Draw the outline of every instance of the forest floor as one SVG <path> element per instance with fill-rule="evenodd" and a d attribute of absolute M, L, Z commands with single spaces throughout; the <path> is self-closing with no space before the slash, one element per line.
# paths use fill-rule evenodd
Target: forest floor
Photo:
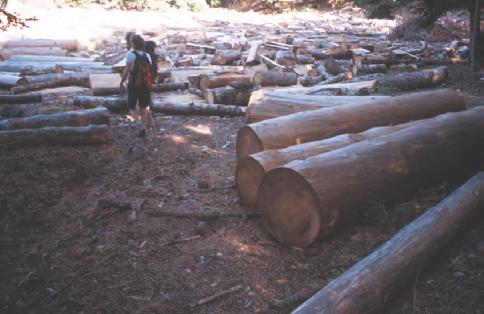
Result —
<path fill-rule="evenodd" d="M 424 191 L 402 203 L 377 203 L 359 208 L 360 215 L 354 224 L 304 250 L 287 248 L 274 241 L 264 229 L 262 221 L 253 210 L 239 205 L 234 187 L 235 156 L 234 151 L 235 133 L 244 124 L 241 118 L 157 116 L 156 125 L 147 139 L 136 138 L 131 127 L 117 115 L 113 118 L 114 142 L 100 146 L 70 147 L 40 147 L 2 151 L 0 155 L 0 202 L 1 206 L 0 233 L 0 312 L 9 313 L 287 313 L 318 287 L 323 286 L 366 255 L 425 210 L 437 203 L 457 186 L 449 183 Z M 468 227 L 462 237 L 411 280 L 413 288 L 404 290 L 385 313 L 481 313 L 484 309 L 484 226 L 477 223 Z M 240 284 L 243 289 L 204 305 L 191 307 L 197 300 Z M 449 86 L 457 87 L 470 79 L 460 67 L 451 67 Z M 482 87 L 465 85 L 468 95 L 482 96 Z M 276 306 L 280 300 L 286 300 L 282 307 Z M 289 302 L 293 295 L 302 296 Z"/>
<path fill-rule="evenodd" d="M 304 250 L 285 247 L 271 238 L 264 228 L 262 220 L 254 210 L 240 206 L 234 186 L 236 132 L 244 124 L 242 118 L 192 117 L 156 115 L 153 128 L 146 139 L 136 138 L 134 129 L 120 115 L 112 115 L 114 140 L 106 145 L 75 147 L 34 147 L 0 151 L 0 313 L 288 313 L 312 294 L 371 252 L 400 229 L 449 194 L 462 182 L 448 182 L 398 202 L 381 202 L 360 206 L 355 222 Z M 414 278 L 409 278 L 410 285 L 401 291 L 383 313 L 484 313 L 484 217 L 476 217 L 453 243 Z M 484 104 L 484 86 L 468 66 L 451 66 L 447 87 L 462 90 L 467 97 L 469 106 Z M 201 306 L 196 304 L 198 300 L 240 285 L 240 289 Z"/>

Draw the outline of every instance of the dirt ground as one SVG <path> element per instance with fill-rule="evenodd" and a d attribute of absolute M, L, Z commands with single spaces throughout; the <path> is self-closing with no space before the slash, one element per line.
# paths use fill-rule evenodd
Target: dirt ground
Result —
<path fill-rule="evenodd" d="M 113 115 L 114 142 L 101 146 L 24 148 L 0 152 L 0 313 L 287 313 L 309 296 L 362 258 L 429 207 L 437 203 L 455 188 L 457 183 L 445 183 L 438 187 L 423 191 L 402 203 L 378 203 L 362 206 L 355 222 L 305 250 L 287 248 L 274 241 L 264 229 L 262 221 L 253 210 L 239 205 L 234 187 L 235 151 L 235 133 L 244 124 L 241 118 L 157 116 L 155 126 L 147 139 L 135 138 L 135 128 Z M 409 278 L 409 286 L 403 289 L 384 313 L 484 313 L 484 228 L 482 216 L 476 218 L 453 244 L 415 278 Z M 471 76 L 465 67 L 451 67 L 449 87 L 464 89 L 473 106 L 482 102 L 483 88 L 477 81 L 471 84 Z M 236 291 L 203 305 L 195 305 L 198 300 L 239 285 Z"/>

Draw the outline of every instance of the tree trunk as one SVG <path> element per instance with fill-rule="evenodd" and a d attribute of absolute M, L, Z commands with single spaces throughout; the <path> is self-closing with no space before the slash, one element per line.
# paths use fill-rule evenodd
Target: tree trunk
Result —
<path fill-rule="evenodd" d="M 207 89 L 211 89 L 228 85 L 235 82 L 250 82 L 252 78 L 252 75 L 233 73 L 225 73 L 218 75 L 200 75 L 200 87 L 202 90 Z"/>
<path fill-rule="evenodd" d="M 379 82 L 379 86 L 385 89 L 398 90 L 408 90 L 419 89 L 441 85 L 447 78 L 448 74 L 448 70 L 446 66 L 444 66 L 429 70 L 424 70 L 416 72 L 404 73 L 391 75 L 387 75 L 383 78 L 378 80 Z"/>
<path fill-rule="evenodd" d="M 293 72 L 284 72 L 268 71 L 264 73 L 258 73 L 254 76 L 254 80 L 256 84 L 263 86 L 289 86 L 297 84 L 298 75 Z"/>
<path fill-rule="evenodd" d="M 4 44 L 4 48 L 31 47 L 59 47 L 70 51 L 74 51 L 78 49 L 78 41 L 75 39 L 51 40 L 53 39 L 24 39 L 20 40 L 12 40 L 8 41 Z"/>
<path fill-rule="evenodd" d="M 364 64 L 357 66 L 353 67 L 353 75 L 361 75 L 379 73 L 385 73 L 389 70 L 388 69 L 386 64 Z"/>
<path fill-rule="evenodd" d="M 174 83 L 167 83 L 153 84 L 152 87 L 152 92 L 168 92 L 173 91 L 184 90 L 188 88 L 188 83 L 180 82 L 176 82 Z"/>
<path fill-rule="evenodd" d="M 17 85 L 24 84 L 25 84 L 29 81 L 24 77 L 20 77 L 12 73 L 4 73 L 0 74 L 0 86 L 9 88 Z"/>
<path fill-rule="evenodd" d="M 424 214 L 402 229 L 390 239 L 379 247 L 372 253 L 345 272 L 296 309 L 292 314 L 327 313 L 337 314 L 364 313 L 372 313 L 381 309 L 388 299 L 400 295 L 404 286 L 410 284 L 411 280 L 417 276 L 420 269 L 424 268 L 449 242 L 478 211 L 484 207 L 484 172 L 480 172 L 434 207 L 427 210 Z"/>
<path fill-rule="evenodd" d="M 11 93 L 16 94 L 43 89 L 50 88 L 73 85 L 87 87 L 89 86 L 89 73 L 71 73 L 49 74 L 41 75 L 41 78 L 37 78 L 34 76 L 25 79 L 28 80 L 30 79 L 37 82 L 16 86 L 11 88 Z M 40 80 L 45 79 L 47 80 Z"/>
<path fill-rule="evenodd" d="M 91 124 L 109 124 L 109 118 L 107 109 L 102 107 L 92 109 L 51 114 L 30 116 L 32 117 L 6 119 L 0 120 L 0 130 L 27 129 L 36 129 L 46 127 L 79 126 L 83 126 Z"/>
<path fill-rule="evenodd" d="M 360 132 L 373 127 L 404 123 L 412 120 L 428 118 L 445 112 L 465 110 L 465 99 L 451 90 L 441 89 L 440 90 L 428 91 L 408 94 L 372 102 L 370 107 L 367 102 L 329 108 L 325 108 L 288 115 L 247 125 L 240 129 L 237 136 L 237 158 L 241 158 L 263 150 L 281 148 L 316 140 L 332 137 L 339 134 Z"/>
<path fill-rule="evenodd" d="M 420 122 L 425 123 L 429 120 L 419 120 L 414 122 L 410 122 L 393 126 L 389 126 L 373 128 L 361 133 L 351 134 L 345 134 L 322 140 L 291 146 L 281 149 L 266 150 L 240 159 L 236 171 L 236 187 L 241 203 L 252 206 L 256 205 L 258 190 L 266 173 L 275 168 L 286 164 L 295 160 L 302 160 L 358 142 L 368 139 L 395 132 Z"/>
<path fill-rule="evenodd" d="M 100 144 L 105 143 L 112 140 L 112 133 L 110 127 L 103 125 L 88 125 L 90 126 L 74 127 L 48 127 L 37 129 L 22 129 L 16 130 L 0 131 L 0 146 L 8 147 L 12 147 L 40 145 L 77 145 Z"/>
<path fill-rule="evenodd" d="M 73 105 L 76 106 L 87 109 L 88 108 L 95 108 L 101 106 L 107 108 L 110 112 L 117 113 L 123 113 L 127 112 L 127 104 L 125 98 L 116 97 L 112 97 L 84 96 L 73 96 Z"/>
<path fill-rule="evenodd" d="M 67 50 L 56 47 L 51 48 L 47 47 L 19 47 L 15 48 L 9 48 L 1 50 L 0 55 L 3 60 L 12 59 L 13 56 L 18 55 L 29 55 L 33 57 L 38 56 L 67 56 Z"/>
<path fill-rule="evenodd" d="M 22 63 L 6 61 L 4 62 L 0 62 L 0 71 L 5 72 L 12 72 L 19 73 L 24 76 L 29 75 L 33 75 L 51 73 L 61 73 L 64 71 L 63 67 L 59 65 L 41 64 L 33 65 L 25 63 Z"/>
<path fill-rule="evenodd" d="M 208 89 L 203 91 L 203 95 L 209 104 L 217 104 L 232 105 L 247 106 L 250 98 L 251 91 L 249 90 L 237 89 L 230 86 L 222 87 L 212 89 Z"/>
<path fill-rule="evenodd" d="M 439 116 L 425 123 L 418 124 L 387 135 L 357 143 L 301 161 L 295 161 L 270 171 L 265 177 L 260 187 L 257 203 L 270 233 L 281 242 L 291 246 L 308 247 L 319 235 L 324 236 L 332 232 L 336 226 L 354 215 L 353 209 L 360 208 L 369 201 L 388 199 L 437 184 L 454 176 L 476 171 L 484 157 L 484 107 L 471 110 Z"/>
<path fill-rule="evenodd" d="M 93 63 L 92 59 L 77 57 L 60 56 L 54 55 L 13 55 L 8 58 L 9 61 L 16 62 L 39 62 L 43 63 L 45 62 L 50 63 L 65 62 L 74 63 L 72 62 L 89 63 Z M 124 58 L 124 53 L 123 56 Z"/>
<path fill-rule="evenodd" d="M 292 93 L 280 91 L 272 91 L 260 90 L 252 93 L 246 112 L 246 123 L 253 123 L 282 116 L 299 112 L 320 109 L 326 107 L 330 107 L 364 102 L 368 103 L 372 101 L 378 101 L 385 98 L 391 98 L 388 96 L 332 96 L 306 95 L 299 93 Z"/>
<path fill-rule="evenodd" d="M 375 79 L 371 81 L 350 82 L 342 83 L 324 84 L 320 84 L 308 89 L 306 92 L 309 95 L 314 95 L 330 93 L 334 95 L 344 95 L 348 96 L 355 95 L 369 95 L 375 91 L 378 87 L 378 83 Z"/>
<path fill-rule="evenodd" d="M 42 97 L 41 93 L 32 93 L 30 94 L 17 95 L 5 94 L 0 94 L 0 104 L 4 104 L 23 103 L 31 103 L 42 102 Z"/>
<path fill-rule="evenodd" d="M 220 50 L 215 53 L 213 60 L 213 64 L 222 65 L 228 65 L 240 59 L 241 55 L 242 54 L 238 51 L 234 50 Z"/>
<path fill-rule="evenodd" d="M 111 74 L 90 74 L 89 79 L 92 95 L 96 96 L 107 95 L 115 95 L 120 93 L 120 88 L 121 76 L 116 73 Z"/>
<path fill-rule="evenodd" d="M 245 108 L 239 106 L 223 105 L 216 104 L 190 103 L 186 104 L 178 103 L 154 102 L 152 108 L 153 112 L 162 113 L 172 115 L 188 115 L 211 116 L 243 116 L 245 113 Z"/>

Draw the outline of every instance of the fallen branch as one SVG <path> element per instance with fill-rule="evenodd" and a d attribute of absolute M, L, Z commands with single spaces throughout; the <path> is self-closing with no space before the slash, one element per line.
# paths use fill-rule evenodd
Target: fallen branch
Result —
<path fill-rule="evenodd" d="M 226 290 L 220 291 L 212 295 L 205 298 L 199 300 L 194 303 L 190 304 L 191 309 L 192 308 L 206 304 L 214 300 L 223 296 L 231 294 L 236 292 L 242 289 L 244 287 L 241 285 L 236 285 Z"/>

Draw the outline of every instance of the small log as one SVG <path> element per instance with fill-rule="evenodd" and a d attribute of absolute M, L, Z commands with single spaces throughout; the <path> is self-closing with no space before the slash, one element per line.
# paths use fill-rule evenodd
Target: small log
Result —
<path fill-rule="evenodd" d="M 11 93 L 16 94 L 22 93 L 49 88 L 74 85 L 88 87 L 89 85 L 89 73 L 84 73 L 69 73 L 49 74 L 41 75 L 42 78 L 46 78 L 48 80 L 42 81 L 34 77 L 29 77 L 35 82 L 13 87 L 10 89 Z M 25 79 L 28 80 L 28 78 Z"/>
<path fill-rule="evenodd" d="M 26 147 L 36 145 L 79 145 L 102 144 L 112 140 L 112 133 L 110 127 L 103 125 L 88 125 L 90 126 L 74 127 L 48 127 L 37 129 L 22 129 L 16 130 L 0 131 L 0 146 L 7 147 Z"/>
<path fill-rule="evenodd" d="M 189 48 L 201 49 L 202 50 L 207 53 L 213 53 L 217 50 L 216 49 L 214 46 L 204 45 L 193 43 L 186 43 L 186 47 Z"/>
<path fill-rule="evenodd" d="M 457 175 L 475 172 L 484 157 L 484 127 L 484 107 L 443 115 L 390 134 L 357 143 L 300 161 L 294 161 L 267 173 L 259 190 L 257 205 L 271 234 L 282 243 L 292 246 L 307 247 L 319 236 L 325 236 L 331 233 L 337 225 L 354 217 L 354 210 L 371 201 L 387 199 L 409 192 L 432 186 Z"/>
<path fill-rule="evenodd" d="M 321 75 L 317 76 L 306 76 L 302 78 L 299 79 L 299 84 L 302 86 L 306 87 L 315 85 L 324 81 L 325 80 L 325 76 Z"/>
<path fill-rule="evenodd" d="M 254 77 L 254 82 L 262 86 L 288 86 L 297 84 L 298 76 L 295 72 L 284 72 L 268 71 L 264 73 L 256 73 Z"/>
<path fill-rule="evenodd" d="M 355 66 L 353 68 L 353 75 L 361 75 L 379 73 L 385 73 L 389 70 L 388 69 L 386 64 L 361 64 L 363 65 Z"/>
<path fill-rule="evenodd" d="M 0 63 L 0 71 L 5 72 L 12 72 L 19 73 L 23 76 L 29 75 L 33 75 L 51 73 L 61 73 L 65 70 L 62 66 L 58 65 L 54 65 L 46 64 L 48 65 L 40 64 L 34 65 L 23 63 L 5 61 Z"/>
<path fill-rule="evenodd" d="M 347 72 L 345 73 L 341 73 L 330 78 L 329 78 L 321 83 L 320 85 L 327 85 L 334 84 L 346 81 L 352 79 L 352 74 L 351 72 Z"/>
<path fill-rule="evenodd" d="M 418 70 L 418 66 L 415 64 L 397 64 L 393 65 L 390 65 L 390 70 L 399 71 L 405 72 Z"/>
<path fill-rule="evenodd" d="M 59 40 L 45 39 L 22 39 L 20 40 L 12 40 L 8 41 L 4 44 L 4 48 L 28 47 L 59 47 L 66 50 L 73 51 L 78 50 L 79 42 L 75 39 L 63 39 Z"/>
<path fill-rule="evenodd" d="M 305 92 L 309 95 L 314 95 L 331 92 L 329 93 L 336 95 L 369 95 L 377 89 L 378 85 L 378 81 L 374 80 L 370 81 L 352 82 L 330 84 L 324 85 L 320 84 L 310 88 Z"/>
<path fill-rule="evenodd" d="M 205 100 L 210 104 L 217 104 L 232 105 L 247 106 L 250 98 L 251 90 L 241 90 L 234 88 L 230 86 L 225 86 L 227 87 L 222 87 L 210 89 L 203 90 L 203 95 Z"/>
<path fill-rule="evenodd" d="M 18 85 L 25 84 L 29 81 L 24 77 L 20 77 L 9 72 L 0 74 L 0 86 L 9 88 Z"/>
<path fill-rule="evenodd" d="M 180 82 L 176 82 L 174 83 L 166 83 L 152 84 L 152 88 L 151 91 L 154 92 L 168 92 L 172 91 L 185 90 L 187 89 L 189 84 L 188 83 Z"/>
<path fill-rule="evenodd" d="M 89 74 L 89 82 L 92 93 L 92 95 L 96 96 L 107 95 L 115 95 L 120 93 L 121 76 L 116 73 L 111 74 Z"/>
<path fill-rule="evenodd" d="M 277 68 L 285 70 L 286 68 L 285 66 L 281 65 L 267 57 L 263 55 L 259 54 L 258 55 L 258 60 L 263 63 L 267 65 L 269 69 Z"/>
<path fill-rule="evenodd" d="M 372 313 L 380 310 L 391 298 L 401 294 L 402 290 L 411 280 L 417 276 L 419 271 L 427 265 L 451 240 L 484 206 L 484 172 L 479 172 L 458 189 L 451 194 L 434 207 L 429 209 L 419 217 L 402 229 L 386 242 L 369 255 L 335 279 L 295 310 L 292 314 L 329 313 L 339 314 L 362 313 Z"/>
<path fill-rule="evenodd" d="M 44 115 L 38 115 L 22 118 L 13 118 L 0 120 L 0 130 L 27 129 L 36 129 L 46 127 L 77 126 L 83 126 L 91 124 L 109 124 L 109 118 L 107 108 L 102 107 L 92 109 L 66 112 Z"/>
<path fill-rule="evenodd" d="M 296 55 L 296 59 L 298 63 L 303 64 L 314 64 L 315 60 L 315 58 L 310 55 Z"/>
<path fill-rule="evenodd" d="M 268 91 L 263 89 L 252 93 L 248 105 L 246 112 L 246 123 L 252 123 L 299 112 L 319 109 L 323 108 L 364 102 L 369 103 L 380 100 L 391 97 L 387 96 L 333 96 L 307 95 L 300 93 L 291 93 L 277 90 L 273 91 Z"/>
<path fill-rule="evenodd" d="M 32 93 L 30 94 L 15 95 L 7 94 L 0 94 L 0 104 L 5 104 L 24 103 L 35 103 L 42 102 L 42 94 L 40 93 Z"/>
<path fill-rule="evenodd" d="M 441 85 L 448 77 L 448 70 L 446 66 L 444 66 L 429 70 L 424 70 L 416 72 L 404 73 L 384 76 L 383 78 L 378 80 L 379 84 L 383 89 L 398 90 L 410 90 L 419 89 Z"/>
<path fill-rule="evenodd" d="M 234 50 L 220 50 L 215 53 L 213 60 L 213 64 L 222 65 L 228 65 L 240 59 L 241 55 L 242 54 L 238 51 Z"/>
<path fill-rule="evenodd" d="M 229 73 L 223 73 L 219 75 L 200 75 L 200 83 L 199 85 L 202 90 L 206 89 L 210 89 L 224 86 L 229 85 L 235 82 L 251 82 L 252 76 L 247 74 Z"/>
<path fill-rule="evenodd" d="M 297 62 L 296 55 L 288 51 L 277 51 L 275 58 L 275 60 L 277 63 L 287 67 L 292 67 L 297 64 Z"/>
<path fill-rule="evenodd" d="M 450 90 L 440 89 L 436 90 L 414 93 L 373 101 L 371 106 L 366 102 L 296 113 L 247 125 L 240 129 L 237 136 L 236 150 L 238 159 L 263 150 L 282 148 L 311 141 L 332 137 L 339 134 L 359 132 L 374 127 L 407 122 L 412 120 L 428 118 L 447 112 L 465 110 L 465 98 Z"/>
<path fill-rule="evenodd" d="M 246 65 L 249 66 L 257 65 L 259 62 L 257 55 L 258 57 L 258 51 L 262 43 L 261 41 L 252 41 L 251 43 L 250 41 L 250 46 L 248 54 L 246 60 Z"/>
<path fill-rule="evenodd" d="M 351 134 L 345 134 L 322 140 L 291 146 L 281 149 L 271 149 L 247 156 L 239 160 L 236 170 L 236 187 L 241 203 L 250 206 L 255 206 L 260 185 L 265 175 L 271 170 L 295 160 L 302 160 L 365 140 L 398 131 L 405 128 L 428 120 L 418 120 L 418 122 L 411 122 L 394 126 L 390 126 L 373 128 L 361 133 Z"/>
<path fill-rule="evenodd" d="M 170 115 L 187 115 L 210 116 L 244 116 L 245 112 L 245 108 L 239 106 L 225 105 L 216 104 L 190 103 L 186 104 L 182 103 L 177 103 L 161 102 L 155 101 L 151 107 L 152 111 L 158 113 L 162 113 Z"/>

